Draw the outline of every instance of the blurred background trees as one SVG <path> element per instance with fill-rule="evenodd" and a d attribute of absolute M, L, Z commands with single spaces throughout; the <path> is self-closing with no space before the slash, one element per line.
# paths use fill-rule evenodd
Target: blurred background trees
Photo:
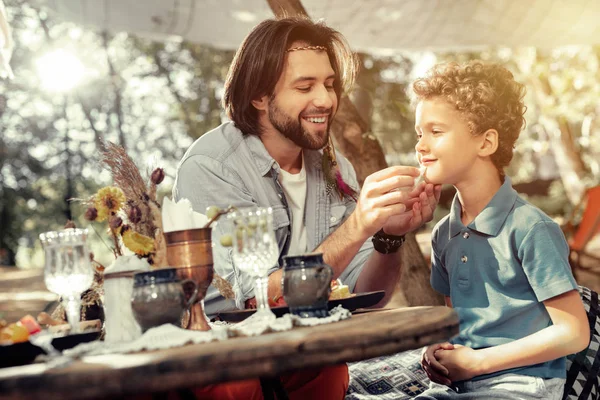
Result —
<path fill-rule="evenodd" d="M 30 255 L 40 232 L 61 227 L 70 216 L 83 225 L 83 207 L 64 199 L 89 197 L 100 187 L 110 183 L 110 175 L 98 165 L 100 141 L 107 140 L 123 145 L 143 172 L 157 166 L 165 168 L 169 176 L 162 185 L 163 194 L 170 192 L 177 163 L 194 139 L 221 123 L 224 117 L 220 104 L 223 82 L 234 52 L 174 39 L 164 42 L 155 42 L 126 34 L 113 35 L 93 31 L 68 23 L 57 23 L 43 10 L 20 0 L 5 0 L 16 46 L 11 64 L 15 73 L 14 80 L 0 80 L 0 264 L 28 267 L 39 262 Z M 507 49 L 498 48 L 468 53 L 437 53 L 360 54 L 362 68 L 354 98 L 360 113 L 369 124 L 369 133 L 380 140 L 388 164 L 416 164 L 413 147 L 415 143 L 414 118 L 408 91 L 411 82 L 436 62 L 477 58 L 504 63 L 527 88 L 527 126 L 518 142 L 509 172 L 520 191 L 553 216 L 564 215 L 580 198 L 585 187 L 597 185 L 600 180 L 600 141 L 598 116 L 600 104 L 599 47 L 579 46 L 542 51 L 532 48 Z M 452 192 L 448 189 L 443 205 L 447 206 Z M 98 244 L 97 252 L 108 251 Z M 448 210 L 440 209 L 437 214 L 442 215 Z"/>

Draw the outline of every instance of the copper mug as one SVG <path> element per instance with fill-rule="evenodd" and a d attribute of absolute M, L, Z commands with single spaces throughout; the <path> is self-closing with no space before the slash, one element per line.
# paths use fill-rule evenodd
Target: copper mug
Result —
<path fill-rule="evenodd" d="M 213 262 L 211 232 L 211 228 L 199 228 L 179 231 L 164 233 L 167 246 L 167 259 L 169 266 L 173 267 L 177 270 L 177 275 L 181 280 L 190 279 L 197 283 L 198 291 L 196 300 L 191 306 L 189 310 L 189 319 L 181 325 L 186 329 L 206 331 L 210 329 L 203 307 L 203 300 L 210 285 L 213 279 Z"/>

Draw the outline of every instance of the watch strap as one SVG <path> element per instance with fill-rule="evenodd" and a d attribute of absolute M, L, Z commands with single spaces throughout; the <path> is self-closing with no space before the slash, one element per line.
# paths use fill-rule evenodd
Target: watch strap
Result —
<path fill-rule="evenodd" d="M 397 252 L 400 247 L 401 247 L 405 240 L 405 235 L 399 236 L 387 234 L 381 229 L 373 235 L 372 239 L 373 245 L 376 251 L 383 254 L 389 254 Z"/>

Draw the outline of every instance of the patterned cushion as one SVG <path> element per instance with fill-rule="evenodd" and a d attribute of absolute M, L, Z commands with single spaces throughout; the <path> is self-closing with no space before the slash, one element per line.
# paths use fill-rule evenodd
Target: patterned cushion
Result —
<path fill-rule="evenodd" d="M 410 399 L 423 392 L 429 385 L 429 380 L 420 365 L 420 361 L 422 349 L 417 349 L 389 356 L 385 356 L 353 363 L 349 363 L 350 381 L 346 397 L 347 400 L 361 400 L 394 399 L 401 400 Z M 579 291 L 588 315 L 592 336 L 589 347 L 581 352 L 567 357 L 567 377 L 565 388 L 564 400 L 599 400 L 600 366 L 600 307 L 598 301 L 598 294 L 590 289 L 580 286 Z"/>
<path fill-rule="evenodd" d="M 420 363 L 422 349 L 417 349 L 388 356 L 380 357 L 348 364 L 350 377 L 350 382 L 346 397 L 347 400 L 394 399 L 401 400 L 410 399 L 423 392 L 429 385 L 429 379 L 422 369 Z"/>
<path fill-rule="evenodd" d="M 579 286 L 578 290 L 582 298 L 587 313 L 591 331 L 591 337 L 590 346 L 579 353 L 571 355 L 567 357 L 567 377 L 564 396 L 564 400 L 595 400 L 599 399 L 599 392 L 600 354 L 599 350 L 600 344 L 600 307 L 598 301 L 598 293 L 584 287 Z"/>

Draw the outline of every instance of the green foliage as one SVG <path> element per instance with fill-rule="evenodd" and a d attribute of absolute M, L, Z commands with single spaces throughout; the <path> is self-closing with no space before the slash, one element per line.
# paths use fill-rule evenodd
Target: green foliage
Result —
<path fill-rule="evenodd" d="M 66 204 L 65 197 L 87 199 L 100 187 L 111 183 L 110 174 L 99 165 L 100 142 L 108 140 L 124 146 L 143 174 L 157 165 L 165 167 L 168 177 L 161 186 L 167 188 L 172 184 L 177 163 L 193 140 L 221 122 L 220 95 L 227 69 L 234 53 L 179 41 L 158 43 L 124 34 L 113 35 L 86 30 L 69 23 L 56 23 L 45 11 L 18 0 L 5 1 L 16 46 L 11 64 L 15 73 L 15 79 L 0 81 L 0 170 L 0 249 L 8 250 L 8 261 L 4 255 L 0 262 L 14 263 L 19 245 L 32 246 L 41 232 L 62 227 L 66 221 L 68 208 L 79 226 L 90 225 L 82 217 L 84 210 L 76 203 Z M 45 91 L 42 70 L 53 66 L 37 64 L 40 57 L 58 49 L 74 54 L 84 66 L 86 76 L 71 91 Z M 98 251 L 107 252 L 106 246 L 97 245 Z"/>

